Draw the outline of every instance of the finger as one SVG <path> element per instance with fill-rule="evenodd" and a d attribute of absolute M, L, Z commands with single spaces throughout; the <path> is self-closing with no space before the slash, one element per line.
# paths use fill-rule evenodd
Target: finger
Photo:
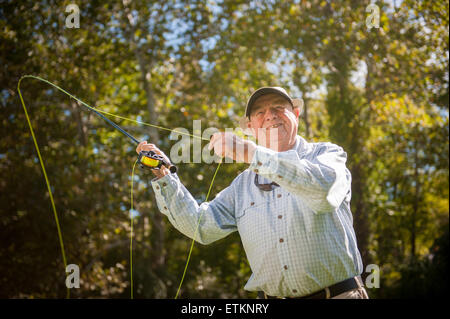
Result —
<path fill-rule="evenodd" d="M 142 149 L 146 151 L 152 151 L 158 154 L 162 152 L 157 148 L 157 147 L 153 145 L 153 147 L 151 144 L 147 144 L 143 146 Z"/>
<path fill-rule="evenodd" d="M 147 142 L 145 141 L 143 141 L 139 143 L 136 149 L 136 152 L 139 153 L 140 153 L 141 149 L 142 151 L 143 144 L 144 146 Z"/>
<path fill-rule="evenodd" d="M 223 133 L 221 132 L 217 132 L 213 134 L 211 138 L 211 140 L 215 140 L 214 141 L 221 138 L 223 135 Z"/>
<path fill-rule="evenodd" d="M 216 137 L 211 141 L 210 146 L 211 149 L 215 149 L 217 145 L 221 142 L 221 139 L 220 139 Z"/>
<path fill-rule="evenodd" d="M 142 146 L 141 144 L 140 151 L 144 151 L 148 152 L 149 151 L 153 151 L 158 148 L 152 144 L 143 144 Z"/>
<path fill-rule="evenodd" d="M 219 133 L 215 133 L 211 136 L 210 140 L 210 144 L 209 142 L 208 149 L 210 150 L 214 148 L 214 145 L 217 139 L 217 134 Z"/>
<path fill-rule="evenodd" d="M 214 145 L 215 138 L 215 134 L 213 134 L 210 139 L 210 143 L 209 144 L 208 149 L 211 150 L 213 145 Z"/>
<path fill-rule="evenodd" d="M 170 163 L 170 161 L 168 157 L 158 148 L 152 144 L 148 144 L 144 146 L 144 147 L 146 151 L 152 151 L 156 154 L 164 157 L 167 162 Z"/>
<path fill-rule="evenodd" d="M 214 153 L 219 156 L 223 157 L 224 148 L 223 145 L 223 141 L 221 140 L 216 140 L 213 145 Z"/>
<path fill-rule="evenodd" d="M 211 139 L 209 144 L 208 145 L 208 150 L 212 150 L 214 147 L 215 140 L 213 139 Z"/>

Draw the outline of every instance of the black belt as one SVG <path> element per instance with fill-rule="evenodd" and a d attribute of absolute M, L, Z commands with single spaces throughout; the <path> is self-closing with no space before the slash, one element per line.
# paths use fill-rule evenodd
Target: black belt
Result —
<path fill-rule="evenodd" d="M 325 288 L 319 291 L 309 295 L 300 297 L 284 297 L 289 299 L 327 299 L 331 298 L 348 291 L 361 287 L 360 280 L 358 277 L 354 277 Z M 267 295 L 263 292 L 258 292 L 258 296 L 262 299 L 278 299 L 283 297 L 276 297 Z"/>

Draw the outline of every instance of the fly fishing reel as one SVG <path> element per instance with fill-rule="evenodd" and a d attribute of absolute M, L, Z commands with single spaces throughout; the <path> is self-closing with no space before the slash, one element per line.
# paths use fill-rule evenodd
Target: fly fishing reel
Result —
<path fill-rule="evenodd" d="M 159 155 L 152 151 L 140 151 L 138 158 L 138 163 L 142 169 L 160 169 L 163 165 L 169 169 L 171 173 L 176 173 L 177 171 L 177 167 L 169 163 L 165 160 L 163 156 Z"/>

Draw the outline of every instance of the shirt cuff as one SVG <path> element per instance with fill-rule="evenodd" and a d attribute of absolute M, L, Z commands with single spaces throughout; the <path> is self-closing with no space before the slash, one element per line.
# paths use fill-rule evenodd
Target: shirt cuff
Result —
<path fill-rule="evenodd" d="M 277 158 L 276 160 L 276 155 L 278 152 L 272 150 L 261 146 L 257 146 L 251 163 L 249 169 L 254 172 L 261 175 L 270 174 L 275 172 L 274 168 L 276 168 Z"/>
<path fill-rule="evenodd" d="M 179 179 L 177 174 L 168 174 L 158 179 L 156 178 L 151 181 L 151 184 L 154 191 L 157 203 L 159 209 L 163 214 L 168 215 L 169 213 L 169 206 L 170 204 L 169 199 L 173 197 L 171 196 L 176 193 L 178 187 Z"/>

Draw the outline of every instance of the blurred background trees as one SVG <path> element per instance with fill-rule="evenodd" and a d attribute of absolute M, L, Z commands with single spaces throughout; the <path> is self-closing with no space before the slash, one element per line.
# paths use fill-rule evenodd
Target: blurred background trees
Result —
<path fill-rule="evenodd" d="M 281 85 L 306 102 L 298 133 L 311 142 L 330 141 L 345 147 L 353 180 L 352 208 L 359 246 L 365 266 L 372 263 L 380 266 L 380 289 L 368 289 L 371 298 L 434 297 L 447 293 L 449 193 L 448 122 L 448 1 L 377 1 L 380 11 L 380 28 L 367 28 L 366 23 L 368 1 L 189 1 L 114 1 L 0 1 L 0 116 L 0 298 L 63 298 L 65 294 L 65 273 L 46 187 L 17 93 L 17 82 L 22 75 L 34 74 L 52 81 L 91 105 L 119 115 L 170 128 L 184 127 L 192 131 L 193 120 L 201 120 L 202 127 L 235 127 L 250 93 L 262 85 Z M 130 294 L 129 267 L 130 200 L 129 193 L 132 165 L 136 156 L 133 145 L 124 137 L 65 95 L 43 83 L 27 79 L 22 82 L 22 89 L 54 192 L 68 261 L 80 265 L 81 289 L 71 289 L 72 297 L 128 298 Z M 151 174 L 139 170 L 135 180 L 134 294 L 136 298 L 174 298 L 186 261 L 190 240 L 176 231 L 158 211 L 150 185 Z M 180 297 L 192 298 L 254 298 L 255 294 L 244 291 L 243 286 L 251 273 L 238 235 L 234 234 L 209 246 L 195 246 Z M 215 164 L 180 164 L 180 178 L 199 202 L 205 199 Z M 113 119 L 141 140 L 152 141 L 167 153 L 176 141 L 170 140 L 168 132 Z M 246 166 L 227 163 L 220 168 L 211 196 L 227 186 Z M 80 29 L 65 27 L 66 6 L 74 2 L 80 7 Z"/>

